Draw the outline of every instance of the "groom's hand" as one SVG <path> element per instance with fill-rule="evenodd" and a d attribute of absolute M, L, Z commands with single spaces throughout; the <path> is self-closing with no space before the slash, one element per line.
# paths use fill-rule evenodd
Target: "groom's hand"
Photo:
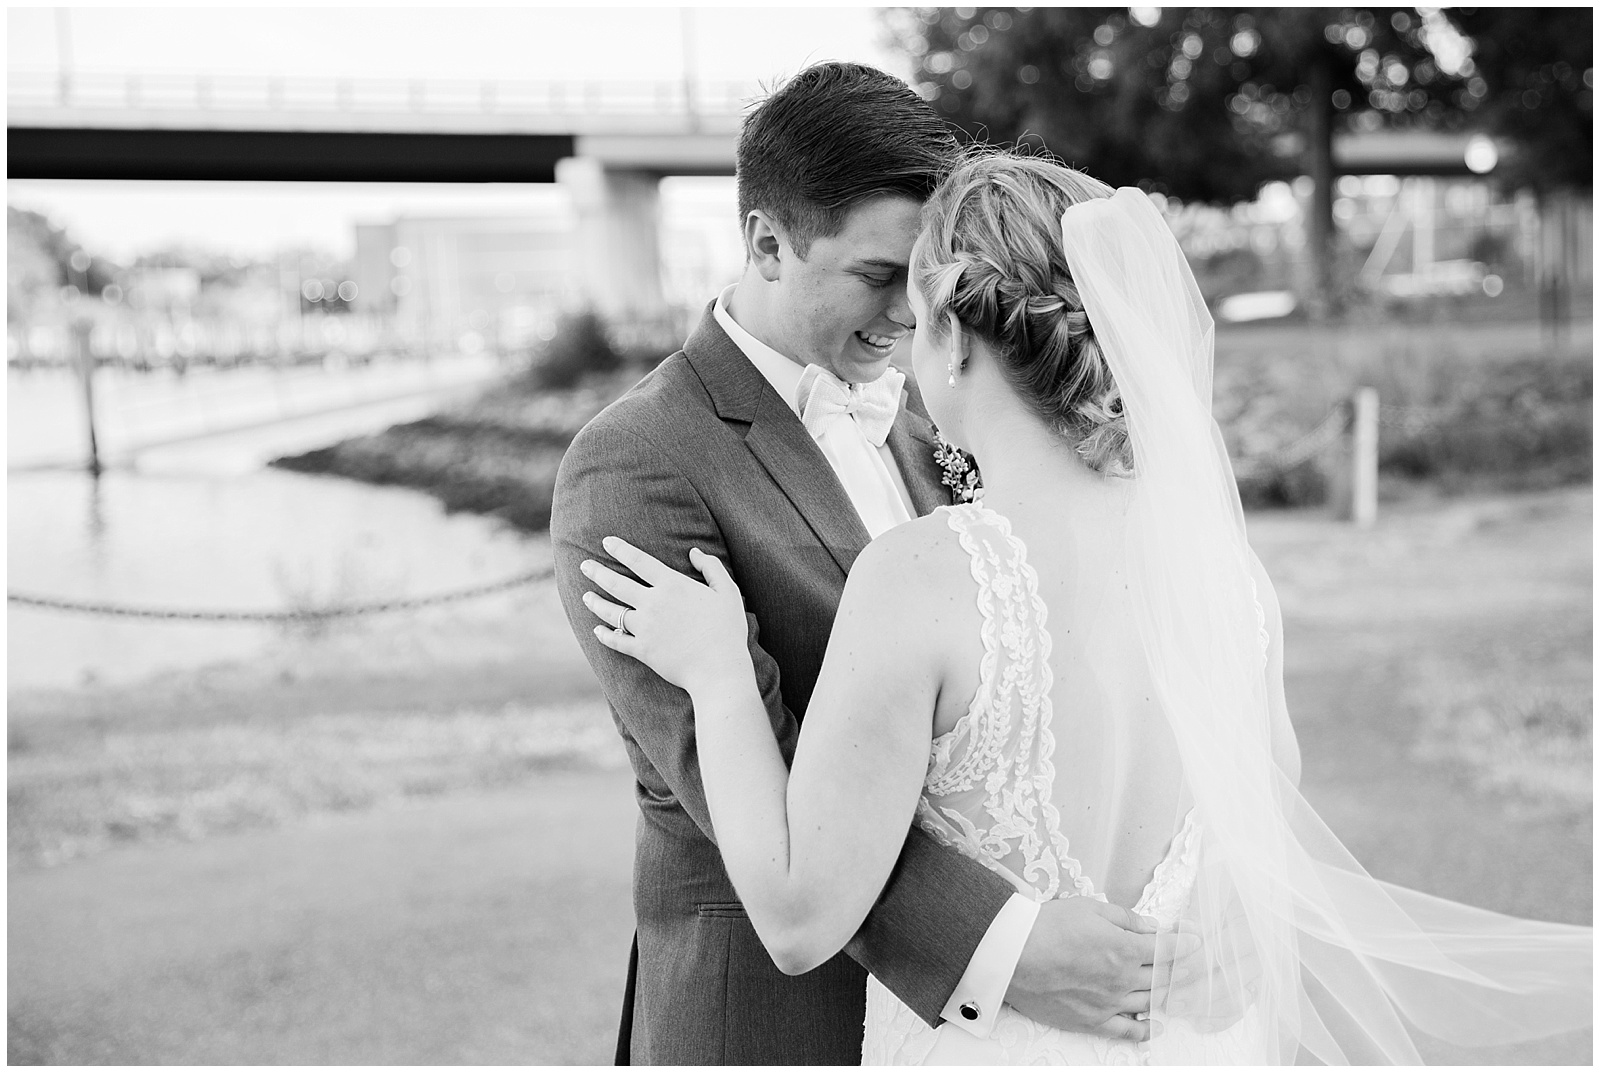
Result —
<path fill-rule="evenodd" d="M 1043 903 L 1005 998 L 1008 1003 L 1033 1020 L 1067 1031 L 1140 1041 L 1150 1038 L 1150 1022 L 1135 1018 L 1149 1014 L 1150 989 L 1158 942 L 1154 922 L 1119 907 L 1086 897 L 1072 897 Z M 1171 943 L 1172 936 L 1162 936 L 1162 943 Z"/>

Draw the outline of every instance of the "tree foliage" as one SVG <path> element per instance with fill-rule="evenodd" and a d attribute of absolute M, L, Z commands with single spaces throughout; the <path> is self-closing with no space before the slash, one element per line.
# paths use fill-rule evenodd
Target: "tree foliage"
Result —
<path fill-rule="evenodd" d="M 1113 185 L 1145 185 L 1189 201 L 1228 202 L 1251 198 L 1264 180 L 1298 172 L 1303 155 L 1312 150 L 1318 108 L 1345 117 L 1372 112 L 1381 126 L 1460 122 L 1454 86 L 1428 45 L 1429 28 L 1409 9 L 1306 9 L 948 8 L 918 10 L 898 21 L 902 42 L 916 60 L 923 91 L 967 134 L 990 141 L 1034 140 Z"/>
<path fill-rule="evenodd" d="M 1588 186 L 1592 170 L 1592 15 L 1587 9 L 1277 8 L 956 8 L 896 9 L 889 21 L 915 63 L 920 91 L 970 137 L 987 142 L 1037 144 L 1113 186 L 1136 185 L 1190 201 L 1228 203 L 1252 199 L 1266 180 L 1307 173 L 1312 179 L 1303 292 L 1314 319 L 1342 305 L 1333 216 L 1333 139 L 1337 130 L 1407 129 L 1492 130 L 1518 144 L 1501 178 L 1520 185 Z"/>
<path fill-rule="evenodd" d="M 1452 10 L 1451 17 L 1472 42 L 1472 77 L 1481 81 L 1483 104 L 1480 122 L 1495 134 L 1516 144 L 1518 151 L 1497 168 L 1496 177 L 1507 187 L 1527 187 L 1542 191 L 1563 188 L 1585 190 L 1592 186 L 1593 156 L 1593 11 L 1589 8 L 1498 8 Z"/>
<path fill-rule="evenodd" d="M 8 314 L 17 317 L 44 293 L 71 284 L 85 284 L 90 294 L 99 294 L 113 279 L 113 268 L 103 261 L 91 260 L 88 270 L 81 273 L 71 268 L 71 257 L 79 249 L 67 233 L 40 213 L 8 206 L 7 214 L 8 262 L 7 296 Z"/>
<path fill-rule="evenodd" d="M 1522 146 L 1515 181 L 1588 185 L 1592 168 L 1592 13 L 1588 9 L 1242 8 L 959 8 L 899 9 L 891 23 L 914 61 L 922 91 L 969 136 L 988 141 L 1038 143 L 1113 185 L 1142 185 L 1188 200 L 1223 203 L 1251 198 L 1266 179 L 1310 171 L 1336 130 L 1489 128 Z"/>

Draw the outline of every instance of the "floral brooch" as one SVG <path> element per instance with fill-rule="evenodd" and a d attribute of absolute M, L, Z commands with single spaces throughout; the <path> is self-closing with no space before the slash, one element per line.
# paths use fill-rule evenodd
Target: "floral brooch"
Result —
<path fill-rule="evenodd" d="M 972 455 L 945 440 L 943 436 L 935 430 L 937 442 L 933 456 L 943 471 L 942 484 L 951 489 L 952 501 L 956 503 L 971 503 L 982 490 L 982 480 L 975 461 Z"/>

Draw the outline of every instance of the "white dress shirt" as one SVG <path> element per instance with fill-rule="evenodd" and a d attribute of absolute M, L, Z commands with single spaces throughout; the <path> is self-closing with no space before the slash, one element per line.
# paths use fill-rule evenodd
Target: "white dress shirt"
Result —
<path fill-rule="evenodd" d="M 915 508 L 887 443 L 875 447 L 859 429 L 852 415 L 833 421 L 816 441 L 845 490 L 871 538 L 915 517 Z M 718 323 L 798 417 L 800 413 L 799 389 L 806 366 L 786 357 L 755 338 L 733 319 L 725 307 L 733 289 L 732 285 L 720 295 L 713 309 Z"/>
<path fill-rule="evenodd" d="M 983 1039 L 988 1037 L 1039 911 L 1038 902 L 1016 892 L 996 915 L 942 1013 L 944 1019 Z M 915 507 L 887 444 L 875 448 L 860 430 L 852 416 L 835 420 L 817 442 L 872 538 L 915 516 Z M 799 417 L 798 389 L 805 366 L 756 339 L 733 319 L 727 308 L 733 285 L 721 292 L 712 310 L 719 325 Z"/>

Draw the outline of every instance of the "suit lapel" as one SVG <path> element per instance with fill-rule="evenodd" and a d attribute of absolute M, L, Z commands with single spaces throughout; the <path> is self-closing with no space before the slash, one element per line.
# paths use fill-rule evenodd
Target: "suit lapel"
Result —
<path fill-rule="evenodd" d="M 794 413 L 781 403 L 769 386 L 771 405 L 765 399 L 745 441 L 841 568 L 846 574 L 870 537 L 828 461 Z"/>
<path fill-rule="evenodd" d="M 936 436 L 933 425 L 926 415 L 919 392 L 914 382 L 908 379 L 899 414 L 888 438 L 887 444 L 904 480 L 918 516 L 926 515 L 939 506 L 949 505 L 951 501 L 949 491 L 942 483 L 943 471 L 935 459 Z"/>
<path fill-rule="evenodd" d="M 711 397 L 720 418 L 733 425 L 745 425 L 744 442 L 845 573 L 870 539 L 852 504 L 822 452 L 795 414 L 716 322 L 709 307 L 685 346 L 685 353 Z"/>

